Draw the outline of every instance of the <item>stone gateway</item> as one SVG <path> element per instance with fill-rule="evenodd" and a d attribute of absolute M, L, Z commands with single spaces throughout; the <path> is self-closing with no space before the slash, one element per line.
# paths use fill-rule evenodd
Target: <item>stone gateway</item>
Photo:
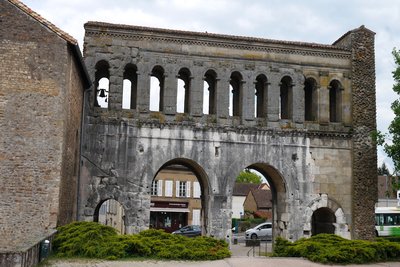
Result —
<path fill-rule="evenodd" d="M 374 237 L 374 205 L 377 199 L 376 172 L 376 147 L 371 137 L 376 128 L 374 45 L 374 33 L 363 26 L 348 32 L 331 45 L 282 41 L 245 37 L 89 22 L 85 24 L 84 59 L 94 85 L 85 95 L 84 115 L 78 199 L 78 219 L 92 221 L 104 200 L 113 199 L 123 205 L 125 232 L 132 234 L 150 227 L 150 192 L 153 179 L 162 168 L 178 164 L 189 168 L 200 182 L 202 207 L 201 216 L 203 234 L 225 239 L 231 228 L 232 195 L 235 178 L 244 167 L 257 170 L 267 178 L 272 190 L 273 202 L 273 235 L 294 240 L 321 232 L 334 233 L 347 238 L 369 239 Z"/>

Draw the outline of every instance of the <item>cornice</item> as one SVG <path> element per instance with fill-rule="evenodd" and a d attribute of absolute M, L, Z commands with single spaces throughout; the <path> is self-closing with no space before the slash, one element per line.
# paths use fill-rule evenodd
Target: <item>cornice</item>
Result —
<path fill-rule="evenodd" d="M 290 54 L 295 54 L 305 56 L 313 56 L 333 58 L 338 58 L 351 59 L 351 51 L 341 47 L 314 43 L 283 41 L 259 38 L 207 33 L 174 30 L 114 24 L 99 22 L 89 22 L 85 24 L 85 36 L 92 37 L 107 37 L 138 41 L 144 41 L 162 43 L 174 43 L 180 45 L 190 45 L 214 47 L 271 53 Z"/>

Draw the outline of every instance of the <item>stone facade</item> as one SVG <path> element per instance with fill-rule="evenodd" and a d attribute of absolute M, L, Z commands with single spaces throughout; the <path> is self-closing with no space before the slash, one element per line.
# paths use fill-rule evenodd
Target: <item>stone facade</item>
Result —
<path fill-rule="evenodd" d="M 335 215 L 335 233 L 348 238 L 371 238 L 374 233 L 373 213 L 376 200 L 376 149 L 369 134 L 376 129 L 375 95 L 374 34 L 363 26 L 347 33 L 332 45 L 326 45 L 269 40 L 256 38 L 221 35 L 89 22 L 85 26 L 84 58 L 94 85 L 86 99 L 79 202 L 79 220 L 93 220 L 98 205 L 106 199 L 113 198 L 120 202 L 125 210 L 126 233 L 132 233 L 149 228 L 150 186 L 158 171 L 164 167 L 174 164 L 184 165 L 195 173 L 202 186 L 203 230 L 207 235 L 223 238 L 230 233 L 232 194 L 235 178 L 243 168 L 249 167 L 258 171 L 268 178 L 273 196 L 274 235 L 294 240 L 311 235 L 313 213 L 322 207 Z M 184 113 L 179 113 L 178 80 L 185 82 Z M 130 107 L 124 107 L 124 80 L 130 80 Z M 157 78 L 159 86 L 156 109 L 150 104 L 155 99 L 151 77 Z M 99 96 L 105 96 L 107 103 L 102 109 Z M 106 79 L 109 84 L 100 86 L 102 79 Z M 208 111 L 202 112 L 207 101 Z"/>
<path fill-rule="evenodd" d="M 12 255 L 13 260 L 6 264 L 1 260 L 1 266 L 31 266 L 38 262 L 37 244 L 54 232 L 57 224 L 63 224 L 76 219 L 77 178 L 79 173 L 80 135 L 84 86 L 89 87 L 89 83 L 76 41 L 18 1 L 0 1 L 0 49 L 1 53 L 0 76 L 0 123 L 1 129 L 0 142 L 0 255 Z"/>

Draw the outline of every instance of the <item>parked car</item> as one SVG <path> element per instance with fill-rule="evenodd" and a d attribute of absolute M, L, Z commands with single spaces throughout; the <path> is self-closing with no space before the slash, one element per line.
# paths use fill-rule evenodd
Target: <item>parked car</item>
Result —
<path fill-rule="evenodd" d="M 201 227 L 197 225 L 188 225 L 180 229 L 173 232 L 171 233 L 174 234 L 183 235 L 189 237 L 201 236 Z"/>
<path fill-rule="evenodd" d="M 268 240 L 272 239 L 272 223 L 270 222 L 266 222 L 258 225 L 253 228 L 246 230 L 245 235 L 246 239 L 261 239 Z"/>

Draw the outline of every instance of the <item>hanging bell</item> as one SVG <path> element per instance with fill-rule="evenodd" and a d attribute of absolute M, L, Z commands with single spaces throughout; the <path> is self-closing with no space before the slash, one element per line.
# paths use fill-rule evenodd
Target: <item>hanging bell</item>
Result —
<path fill-rule="evenodd" d="M 106 93 L 105 95 L 106 91 L 106 89 L 99 89 L 100 93 L 99 92 L 99 97 L 103 97 L 101 98 L 106 97 Z"/>

